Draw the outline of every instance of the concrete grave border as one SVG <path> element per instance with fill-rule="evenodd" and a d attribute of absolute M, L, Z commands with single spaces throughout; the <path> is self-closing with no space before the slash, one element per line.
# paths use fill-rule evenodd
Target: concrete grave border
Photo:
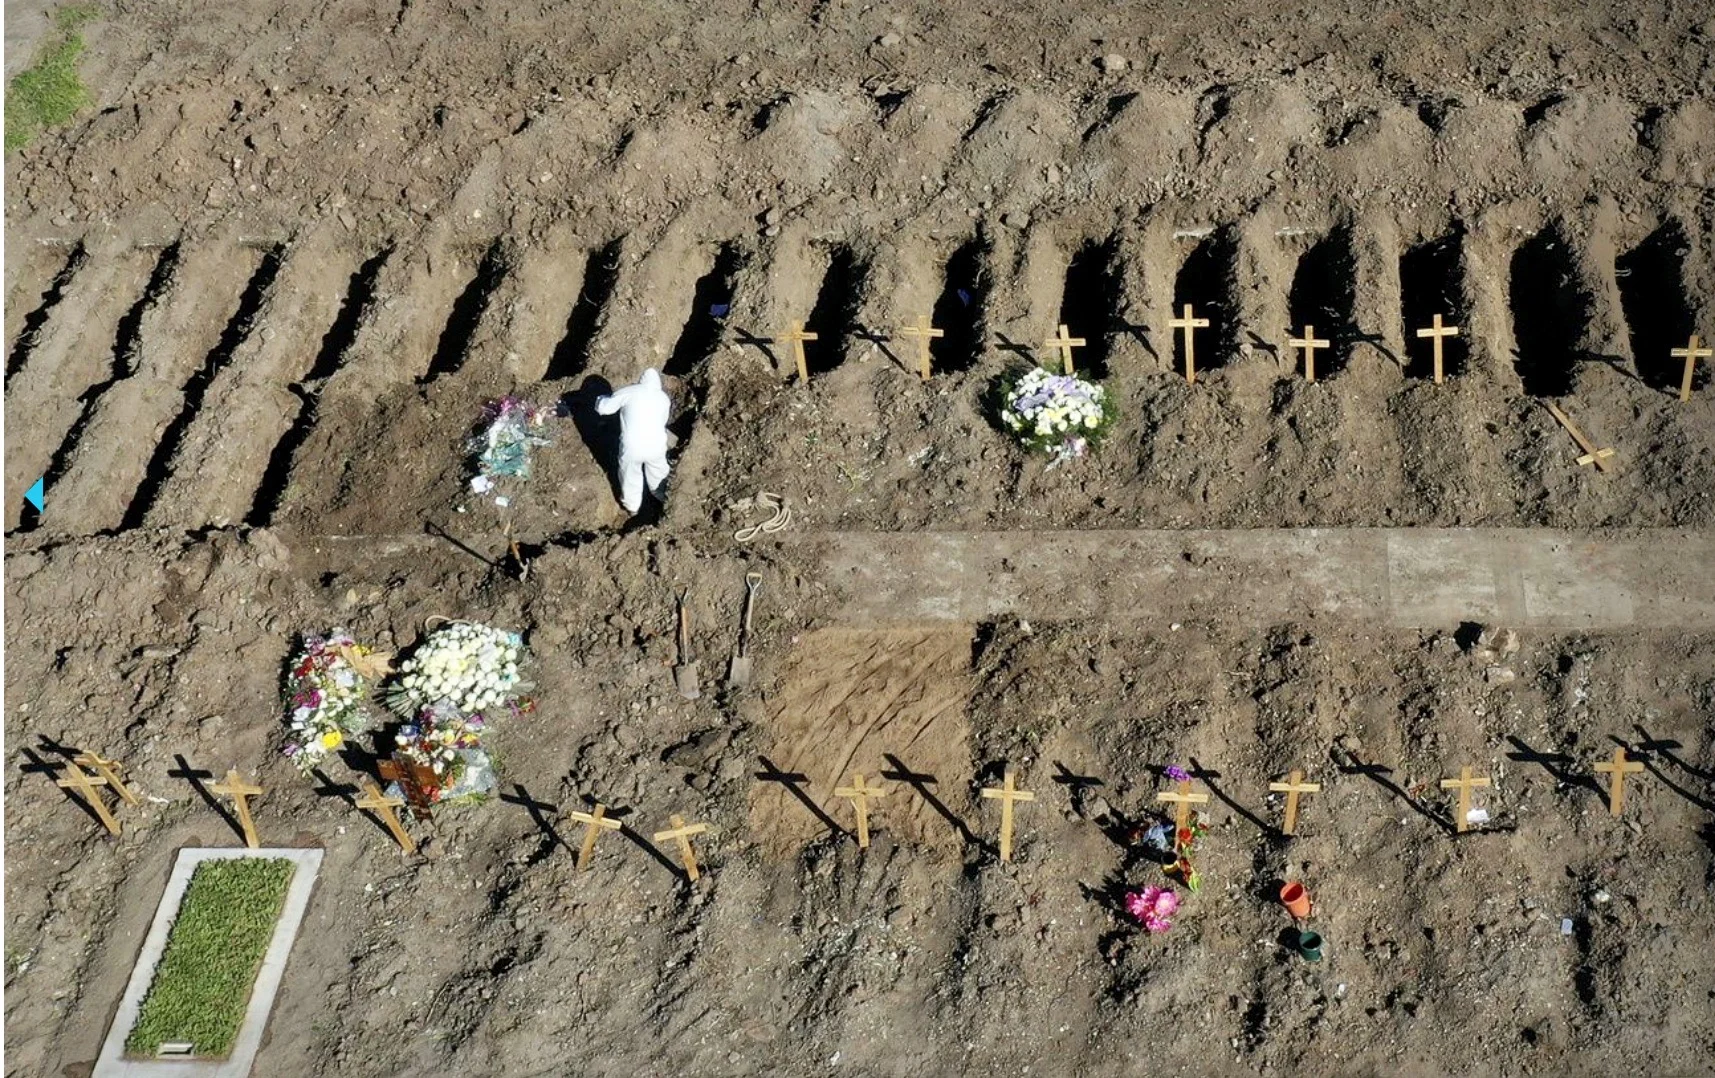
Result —
<path fill-rule="evenodd" d="M 318 848 L 189 848 L 181 849 L 93 1071 L 92 1078 L 243 1078 L 250 1074 L 293 945 L 319 873 L 324 851 Z M 199 863 L 240 858 L 286 859 L 296 864 L 273 936 L 264 955 L 231 1055 L 223 1060 L 156 1059 L 144 1060 L 124 1058 L 124 1044 L 137 1020 L 144 995 L 149 988 L 189 881 Z"/>

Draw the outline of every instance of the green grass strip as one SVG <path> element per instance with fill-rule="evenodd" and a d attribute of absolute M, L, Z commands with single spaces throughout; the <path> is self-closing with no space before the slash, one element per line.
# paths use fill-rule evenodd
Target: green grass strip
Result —
<path fill-rule="evenodd" d="M 194 1056 L 216 1058 L 228 1056 L 239 1031 L 257 973 L 273 934 L 295 866 L 289 859 L 244 858 L 203 861 L 189 880 L 151 985 L 126 1044 L 127 1055 L 153 1058 L 163 1042 L 191 1042 Z"/>
<path fill-rule="evenodd" d="M 13 78 L 7 89 L 4 114 L 4 145 L 7 152 L 23 147 L 42 132 L 69 121 L 81 109 L 92 103 L 91 95 L 78 76 L 76 63 L 85 46 L 78 28 L 101 16 L 99 5 L 83 3 L 64 6 L 55 11 L 54 20 L 60 34 L 42 50 L 36 62 Z"/>

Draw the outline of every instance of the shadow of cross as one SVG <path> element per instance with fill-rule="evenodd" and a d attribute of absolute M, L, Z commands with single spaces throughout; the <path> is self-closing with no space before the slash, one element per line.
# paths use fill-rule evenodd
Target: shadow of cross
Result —
<path fill-rule="evenodd" d="M 535 824 L 548 840 L 551 846 L 558 845 L 570 851 L 570 847 L 559 834 L 553 824 L 553 817 L 558 814 L 558 807 L 553 804 L 534 800 L 521 783 L 514 783 L 514 794 L 500 793 L 500 800 L 506 803 L 518 805 L 526 809 Z"/>
<path fill-rule="evenodd" d="M 1568 768 L 1575 762 L 1570 754 L 1553 752 L 1539 752 L 1515 736 L 1509 735 L 1506 740 L 1517 750 L 1506 754 L 1507 759 L 1514 761 L 1535 764 L 1542 767 L 1558 782 L 1565 785 L 1585 789 L 1599 797 L 1604 796 L 1600 786 L 1589 774 L 1573 774 Z"/>
<path fill-rule="evenodd" d="M 735 342 L 740 345 L 754 347 L 760 350 L 763 354 L 776 369 L 780 368 L 780 361 L 770 346 L 777 343 L 774 338 L 759 337 L 744 328 L 734 327 L 733 333 Z"/>
<path fill-rule="evenodd" d="M 887 346 L 893 338 L 874 328 L 859 326 L 854 331 L 853 336 L 857 339 L 868 342 L 876 346 L 888 360 L 903 369 L 908 369 L 906 365 L 894 351 Z"/>
<path fill-rule="evenodd" d="M 1394 354 L 1387 346 L 1381 334 L 1364 332 L 1353 329 L 1345 332 L 1331 332 L 1330 336 L 1334 338 L 1337 344 L 1367 344 L 1379 352 L 1386 361 L 1403 370 L 1406 365 L 1403 358 Z"/>
<path fill-rule="evenodd" d="M 58 785 L 60 774 L 72 765 L 67 760 L 58 761 L 46 760 L 31 747 L 26 746 L 21 751 L 27 762 L 19 769 L 26 774 L 40 774 L 46 776 L 59 790 L 65 799 L 78 806 L 92 822 L 103 823 L 93 807 L 69 788 Z"/>
<path fill-rule="evenodd" d="M 1012 341 L 1006 334 L 996 332 L 997 343 L 996 348 L 1000 351 L 1013 353 L 1028 361 L 1034 363 L 1034 353 L 1031 346 Z"/>
<path fill-rule="evenodd" d="M 755 773 L 753 777 L 761 781 L 778 783 L 800 802 L 807 809 L 832 833 L 842 838 L 849 836 L 850 832 L 845 829 L 817 804 L 801 787 L 809 783 L 809 777 L 802 773 L 782 771 L 765 756 L 758 755 L 758 759 L 765 770 Z"/>
<path fill-rule="evenodd" d="M 1098 818 L 1093 821 L 1108 839 L 1124 850 L 1130 850 L 1141 834 L 1140 825 L 1119 808 L 1108 804 L 1105 820 Z M 1055 772 L 1051 777 L 1052 782 L 1067 789 L 1075 811 L 1085 818 L 1085 809 L 1082 803 L 1084 793 L 1105 785 L 1104 781 L 1096 777 L 1075 774 L 1061 761 L 1052 761 Z"/>
<path fill-rule="evenodd" d="M 432 521 L 427 521 L 424 526 L 426 534 L 443 539 L 457 549 L 495 570 L 501 569 L 500 563 L 488 558 L 449 533 L 440 525 Z"/>
<path fill-rule="evenodd" d="M 78 755 L 78 750 L 61 742 L 56 741 L 45 734 L 39 734 L 38 739 L 38 747 L 43 750 L 54 754 L 67 761 Z"/>
<path fill-rule="evenodd" d="M 1280 355 L 1279 346 L 1263 338 L 1253 331 L 1247 331 L 1250 345 L 1257 350 L 1265 352 L 1274 360 L 1278 362 Z"/>
<path fill-rule="evenodd" d="M 627 806 L 608 805 L 604 814 L 606 819 L 617 819 L 621 821 L 618 833 L 649 854 L 659 864 L 680 880 L 687 880 L 687 874 L 682 866 L 664 853 L 644 834 L 636 830 L 627 822 L 634 814 L 634 810 Z M 586 798 L 586 803 L 591 805 L 595 803 L 593 798 Z"/>
<path fill-rule="evenodd" d="M 27 762 L 19 768 L 24 774 L 42 774 L 55 779 L 68 765 L 67 761 L 54 761 L 45 759 L 31 747 L 27 746 L 19 750 Z"/>
<path fill-rule="evenodd" d="M 1128 334 L 1144 349 L 1147 354 L 1159 364 L 1160 356 L 1150 340 L 1150 327 L 1142 323 L 1132 323 L 1119 316 L 1115 316 L 1110 322 L 1110 331 Z"/>
<path fill-rule="evenodd" d="M 881 779 L 903 783 L 908 786 L 921 797 L 925 802 L 954 828 L 964 842 L 974 845 L 983 845 L 963 820 L 951 811 L 929 788 L 938 781 L 932 774 L 914 772 L 898 757 L 891 753 L 884 753 L 883 758 L 893 770 L 880 772 Z"/>
<path fill-rule="evenodd" d="M 1364 776 L 1369 778 L 1415 811 L 1450 835 L 1458 834 L 1455 824 L 1450 818 L 1434 811 L 1408 794 L 1405 790 L 1386 777 L 1393 773 L 1391 769 L 1379 764 L 1363 764 L 1355 755 L 1350 757 L 1350 762 L 1343 764 L 1336 761 L 1336 768 L 1343 774 Z"/>
<path fill-rule="evenodd" d="M 1642 757 L 1659 756 L 1695 777 L 1706 782 L 1715 781 L 1715 773 L 1697 768 L 1675 755 L 1676 750 L 1683 749 L 1682 744 L 1678 740 L 1653 738 L 1641 724 L 1633 724 L 1641 740 L 1634 747 L 1637 754 Z"/>
<path fill-rule="evenodd" d="M 1051 779 L 1054 783 L 1067 787 L 1069 795 L 1075 795 L 1083 790 L 1103 786 L 1103 780 L 1092 776 L 1082 776 L 1074 773 L 1063 763 L 1059 761 L 1052 761 L 1055 772 Z"/>
<path fill-rule="evenodd" d="M 1223 777 L 1220 772 L 1205 767 L 1194 757 L 1190 757 L 1191 766 L 1187 773 L 1192 778 L 1202 782 L 1214 797 L 1251 823 L 1268 837 L 1284 837 L 1280 831 L 1231 798 L 1213 781 Z"/>
<path fill-rule="evenodd" d="M 312 789 L 311 793 L 320 798 L 337 797 L 349 806 L 355 806 L 355 796 L 358 792 L 358 787 L 348 783 L 337 783 L 331 779 L 319 768 L 312 768 L 310 774 L 323 785 Z"/>
<path fill-rule="evenodd" d="M 193 768 L 183 754 L 175 754 L 174 759 L 179 768 L 167 771 L 167 777 L 183 779 L 189 782 L 208 808 L 216 812 L 229 827 L 239 834 L 243 833 L 239 820 L 226 806 L 209 791 L 205 781 L 215 777 L 211 771 Z"/>

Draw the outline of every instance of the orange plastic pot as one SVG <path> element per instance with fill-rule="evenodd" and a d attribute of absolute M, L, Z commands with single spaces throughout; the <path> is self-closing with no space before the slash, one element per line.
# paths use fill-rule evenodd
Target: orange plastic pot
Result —
<path fill-rule="evenodd" d="M 1308 919 L 1311 911 L 1311 901 L 1302 884 L 1298 882 L 1289 882 L 1282 886 L 1280 893 L 1280 900 L 1294 918 L 1298 920 Z"/>

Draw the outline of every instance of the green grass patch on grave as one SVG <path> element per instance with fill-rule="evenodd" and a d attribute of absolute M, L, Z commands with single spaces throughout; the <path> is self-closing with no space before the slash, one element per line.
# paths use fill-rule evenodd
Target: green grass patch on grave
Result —
<path fill-rule="evenodd" d="M 242 1022 L 261 963 L 273 936 L 295 865 L 286 859 L 246 857 L 203 861 L 195 870 L 187 886 L 136 1023 L 125 1042 L 128 1056 L 154 1058 L 162 1043 L 190 1043 L 197 1058 L 223 1058 L 230 1054 Z"/>
<path fill-rule="evenodd" d="M 39 134 L 66 122 L 93 100 L 78 74 L 76 64 L 85 46 L 79 28 L 103 14 L 98 4 L 78 3 L 59 7 L 54 14 L 55 30 L 42 46 L 34 63 L 12 79 L 7 89 L 4 113 L 4 145 L 7 152 L 23 147 Z"/>

